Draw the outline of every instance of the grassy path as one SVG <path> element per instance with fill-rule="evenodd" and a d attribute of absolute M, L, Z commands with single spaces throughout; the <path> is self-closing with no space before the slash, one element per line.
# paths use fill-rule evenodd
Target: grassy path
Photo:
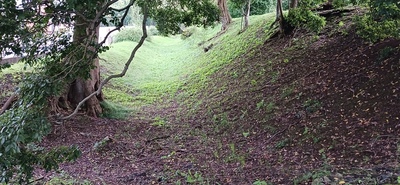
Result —
<path fill-rule="evenodd" d="M 183 88 L 190 92 L 195 92 L 198 88 L 206 83 L 206 79 L 224 65 L 229 63 L 237 57 L 246 53 L 248 49 L 260 44 L 264 41 L 264 38 L 258 38 L 257 30 L 265 25 L 266 16 L 262 16 L 252 16 L 250 20 L 255 22 L 245 33 L 238 34 L 240 26 L 240 20 L 236 20 L 228 31 L 219 37 L 210 41 L 208 40 L 215 36 L 220 30 L 220 26 L 204 30 L 200 28 L 189 28 L 193 33 L 189 38 L 183 39 L 179 36 L 162 37 L 160 36 L 152 36 L 139 50 L 126 75 L 122 78 L 113 80 L 104 90 L 107 100 L 116 103 L 131 107 L 139 107 L 153 103 L 159 98 L 169 95 L 174 95 L 187 80 L 192 84 Z M 99 56 L 103 59 L 101 63 L 103 70 L 102 75 L 119 73 L 123 68 L 125 62 L 128 58 L 132 49 L 136 43 L 132 42 L 120 42 L 112 45 L 110 50 Z M 205 53 L 203 48 L 212 45 L 212 51 Z M 267 16 L 273 20 L 273 14 Z"/>
<path fill-rule="evenodd" d="M 111 101 L 120 103 L 124 105 L 136 105 L 145 104 L 153 102 L 156 98 L 166 94 L 174 94 L 178 88 L 183 83 L 180 81 L 194 70 L 190 67 L 196 61 L 192 60 L 202 53 L 202 48 L 197 45 L 205 34 L 209 34 L 217 31 L 217 29 L 210 29 L 194 38 L 184 40 L 177 36 L 169 37 L 154 36 L 142 46 L 137 54 L 126 75 L 122 78 L 112 81 L 113 87 L 109 85 L 105 90 L 105 93 Z M 136 43 L 132 42 L 122 42 L 111 45 L 111 50 L 101 55 L 101 58 L 104 59 L 101 64 L 108 74 L 115 73 L 119 73 L 123 68 L 125 62 L 128 58 L 132 49 Z M 131 98 L 117 98 L 122 96 L 125 97 L 127 93 L 135 96 Z"/>

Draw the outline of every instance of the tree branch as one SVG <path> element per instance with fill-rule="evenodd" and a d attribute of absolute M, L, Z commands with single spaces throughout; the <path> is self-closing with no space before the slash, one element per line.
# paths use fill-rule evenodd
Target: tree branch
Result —
<path fill-rule="evenodd" d="M 67 116 L 60 118 L 62 120 L 68 119 L 72 117 L 77 114 L 80 107 L 88 100 L 94 96 L 100 94 L 104 85 L 108 83 L 111 79 L 115 78 L 119 78 L 124 76 L 129 68 L 129 67 L 133 60 L 138 50 L 143 44 L 147 36 L 146 22 L 148 14 L 147 9 L 147 7 L 143 7 L 143 15 L 142 28 L 143 34 L 140 40 L 133 50 L 132 50 L 131 54 L 129 58 L 125 64 L 124 68 L 121 73 L 108 76 L 108 77 L 101 82 L 98 89 L 94 92 L 85 98 L 78 104 L 73 113 Z"/>
<path fill-rule="evenodd" d="M 134 4 L 135 0 L 131 0 L 129 4 L 126 6 L 122 8 L 118 9 L 110 7 L 111 10 L 119 12 L 123 11 L 128 9 Z"/>
<path fill-rule="evenodd" d="M 12 94 L 5 103 L 0 110 L 0 115 L 4 113 L 11 105 L 17 98 L 17 93 Z"/>
<path fill-rule="evenodd" d="M 122 29 L 123 23 L 125 19 L 128 14 L 129 10 L 129 6 L 130 7 L 134 4 L 135 0 L 131 0 L 129 4 L 124 8 L 122 8 L 126 10 L 125 11 L 121 19 L 121 24 L 119 25 L 115 28 L 107 33 L 105 37 L 102 42 L 99 43 L 99 47 L 103 45 L 106 41 L 109 36 L 110 36 L 112 32 L 119 30 L 120 30 L 121 27 Z"/>

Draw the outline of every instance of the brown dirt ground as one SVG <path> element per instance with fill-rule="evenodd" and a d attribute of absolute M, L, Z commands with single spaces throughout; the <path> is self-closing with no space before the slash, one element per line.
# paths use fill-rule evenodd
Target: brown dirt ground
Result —
<path fill-rule="evenodd" d="M 191 180 L 198 184 L 251 184 L 257 180 L 263 181 L 273 184 L 308 184 L 319 182 L 323 184 L 336 184 L 340 181 L 355 184 L 375 184 L 395 183 L 400 175 L 400 136 L 400 40 L 389 39 L 373 44 L 366 43 L 355 34 L 354 28 L 346 17 L 330 19 L 331 24 L 318 36 L 299 30 L 287 37 L 268 40 L 251 54 L 241 57 L 215 74 L 206 89 L 202 89 L 195 98 L 182 100 L 178 94 L 176 99 L 166 100 L 157 105 L 146 107 L 127 120 L 95 119 L 79 116 L 66 122 L 61 126 L 54 126 L 53 132 L 43 141 L 42 146 L 77 145 L 82 151 L 82 156 L 75 162 L 61 165 L 60 170 L 78 179 L 87 179 L 96 184 L 189 184 Z M 110 142 L 98 150 L 93 149 L 94 144 L 107 136 L 111 138 Z M 37 176 L 48 180 L 53 174 L 38 172 Z M 345 22 L 346 27 L 337 27 L 339 21 Z M 157 117 L 161 117 L 163 122 L 153 121 Z"/>

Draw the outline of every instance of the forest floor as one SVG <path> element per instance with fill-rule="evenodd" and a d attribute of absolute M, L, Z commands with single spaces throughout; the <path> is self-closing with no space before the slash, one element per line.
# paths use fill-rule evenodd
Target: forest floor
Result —
<path fill-rule="evenodd" d="M 46 180 L 63 175 L 76 179 L 72 183 L 83 184 L 89 181 L 93 184 L 309 184 L 400 184 L 400 40 L 389 39 L 373 44 L 366 42 L 357 35 L 350 16 L 328 18 L 328 26 L 318 35 L 299 30 L 284 38 L 272 38 L 213 73 L 204 88 L 199 88 L 196 94 L 186 93 L 184 86 L 174 95 L 154 104 L 143 107 L 125 120 L 119 120 L 78 116 L 62 125 L 54 126 L 53 132 L 40 144 L 45 147 L 65 145 L 78 145 L 83 155 L 75 162 L 61 165 L 59 174 L 38 172 L 37 176 Z M 11 82 L 9 75 L 6 82 Z"/>

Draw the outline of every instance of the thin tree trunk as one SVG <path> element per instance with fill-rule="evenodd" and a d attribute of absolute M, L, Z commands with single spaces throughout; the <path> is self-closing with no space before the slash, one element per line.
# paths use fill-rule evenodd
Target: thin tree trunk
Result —
<path fill-rule="evenodd" d="M 279 23 L 279 25 L 280 33 L 283 34 L 284 32 L 284 20 L 282 6 L 282 0 L 277 0 L 277 6 L 276 15 L 276 19 Z"/>
<path fill-rule="evenodd" d="M 222 31 L 227 29 L 228 25 L 232 22 L 232 19 L 229 13 L 227 5 L 227 0 L 218 0 L 218 4 L 217 2 L 219 8 L 221 12 L 220 17 L 220 19 L 222 23 Z"/>
<path fill-rule="evenodd" d="M 290 9 L 292 9 L 297 8 L 298 4 L 298 0 L 291 0 L 290 3 Z"/>
<path fill-rule="evenodd" d="M 246 29 L 249 25 L 250 7 L 251 9 L 251 0 L 247 0 L 246 7 L 245 19 L 244 24 L 244 29 Z"/>

